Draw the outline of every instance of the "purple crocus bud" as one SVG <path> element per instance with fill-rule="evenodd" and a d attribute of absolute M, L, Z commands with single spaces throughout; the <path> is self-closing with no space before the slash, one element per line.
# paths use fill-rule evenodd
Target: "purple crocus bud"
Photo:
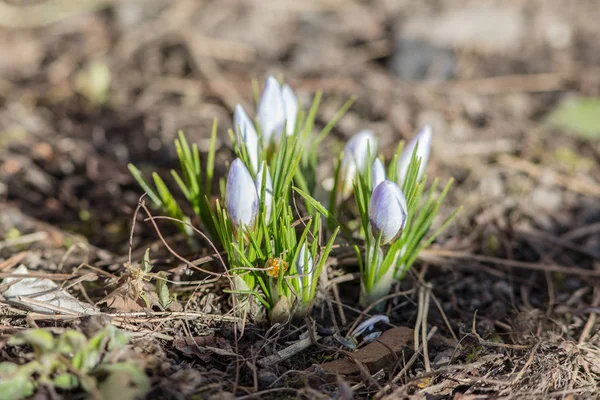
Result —
<path fill-rule="evenodd" d="M 397 239 L 405 226 L 407 221 L 407 202 L 401 190 L 397 184 L 386 179 L 378 185 L 373 192 L 369 205 L 368 214 L 375 238 L 381 233 L 381 244 L 387 244 Z"/>
<path fill-rule="evenodd" d="M 367 160 L 375 158 L 377 147 L 377 142 L 372 132 L 367 130 L 362 130 L 351 138 L 347 143 L 344 149 L 344 154 L 341 167 L 342 187 L 342 198 L 345 199 L 349 197 L 352 191 L 352 184 L 358 173 L 363 173 L 366 166 Z"/>
<path fill-rule="evenodd" d="M 281 137 L 285 120 L 285 110 L 282 95 L 281 85 L 273 76 L 269 76 L 266 81 L 265 86 L 258 105 L 257 115 L 259 124 L 261 128 L 262 139 L 265 147 L 268 147 L 277 137 Z"/>
<path fill-rule="evenodd" d="M 426 125 L 406 146 L 398 159 L 397 166 L 398 185 L 402 186 L 406 177 L 413 152 L 418 142 L 416 156 L 421 159 L 417 180 L 421 179 L 424 173 L 430 155 L 432 136 L 432 129 L 430 125 Z"/>
<path fill-rule="evenodd" d="M 226 185 L 226 203 L 227 211 L 232 222 L 236 229 L 253 229 L 255 225 L 259 209 L 259 197 L 252 177 L 241 159 L 237 158 L 233 162 L 230 167 Z"/>
<path fill-rule="evenodd" d="M 258 168 L 258 136 L 254 125 L 252 121 L 241 105 L 237 104 L 235 108 L 234 115 L 234 127 L 238 144 L 244 143 L 247 151 L 252 170 L 252 172 L 256 172 Z"/>
<path fill-rule="evenodd" d="M 382 182 L 387 179 L 386 178 L 386 174 L 384 166 L 380 159 L 376 159 L 373 164 L 372 169 L 372 186 L 373 190 Z"/>
<path fill-rule="evenodd" d="M 307 274 L 309 288 L 311 287 L 313 278 L 312 274 L 313 264 L 312 256 L 308 250 L 306 243 L 304 243 L 300 250 L 297 258 L 296 265 L 298 275 L 304 275 Z M 299 279 L 301 291 L 302 290 L 304 281 L 304 277 L 302 276 Z"/>
<path fill-rule="evenodd" d="M 289 85 L 284 84 L 282 88 L 282 97 L 284 105 L 285 112 L 286 128 L 286 134 L 289 136 L 294 133 L 298 111 L 298 102 L 297 98 L 295 94 Z"/>
<path fill-rule="evenodd" d="M 265 161 L 263 161 L 257 174 L 255 178 L 255 184 L 256 190 L 259 196 L 259 199 L 265 203 L 265 223 L 267 224 L 270 222 L 272 210 L 273 198 L 273 188 L 272 179 Z M 260 198 L 262 193 L 263 177 L 266 172 L 265 193 L 264 199 Z"/>

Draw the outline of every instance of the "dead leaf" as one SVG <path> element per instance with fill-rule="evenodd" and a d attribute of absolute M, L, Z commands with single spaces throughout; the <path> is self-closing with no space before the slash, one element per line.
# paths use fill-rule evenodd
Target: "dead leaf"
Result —
<path fill-rule="evenodd" d="M 132 293 L 136 293 L 137 289 L 131 288 L 130 282 L 126 282 L 101 300 L 96 304 L 106 304 L 107 307 L 122 312 L 133 312 L 142 310 L 144 308 L 132 297 Z"/>
<path fill-rule="evenodd" d="M 213 353 L 225 356 L 237 356 L 233 352 L 230 343 L 222 337 L 211 336 L 189 337 L 177 336 L 173 342 L 174 347 L 185 355 L 198 357 L 205 362 L 211 362 L 211 357 L 206 353 Z"/>
<path fill-rule="evenodd" d="M 42 313 L 53 314 L 63 310 L 73 312 L 77 314 L 86 314 L 90 315 L 98 313 L 97 309 L 91 304 L 80 301 L 66 291 L 61 289 L 56 283 L 49 279 L 43 278 L 30 278 L 10 277 L 3 280 L 3 287 L 5 284 L 9 288 L 3 293 L 3 297 L 7 300 L 21 307 Z M 20 265 L 14 272 L 16 274 L 29 274 L 29 270 L 24 265 Z M 43 307 L 47 305 L 50 307 Z"/>
<path fill-rule="evenodd" d="M 402 350 L 410 345 L 413 340 L 413 330 L 405 327 L 397 327 L 384 332 L 378 340 L 352 353 L 353 357 L 359 362 L 367 367 L 372 374 L 384 368 L 389 368 L 393 366 Z M 360 370 L 356 362 L 351 357 L 342 357 L 344 358 L 322 364 L 322 368 L 327 371 L 336 374 L 349 375 L 358 374 Z M 394 354 L 390 354 L 391 349 Z"/>

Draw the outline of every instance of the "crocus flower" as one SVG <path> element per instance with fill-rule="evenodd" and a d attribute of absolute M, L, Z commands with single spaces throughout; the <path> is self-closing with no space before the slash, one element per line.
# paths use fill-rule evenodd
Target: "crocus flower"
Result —
<path fill-rule="evenodd" d="M 312 284 L 312 272 L 313 262 L 312 257 L 307 247 L 306 243 L 304 243 L 300 250 L 297 258 L 296 265 L 298 275 L 307 275 L 309 289 Z M 304 281 L 304 277 L 302 276 L 298 279 L 300 279 L 300 287 L 302 291 Z"/>
<path fill-rule="evenodd" d="M 380 159 L 376 159 L 373 164 L 372 169 L 372 186 L 373 190 L 382 182 L 386 179 L 386 175 L 384 166 Z"/>
<path fill-rule="evenodd" d="M 398 238 L 406 224 L 407 218 L 407 202 L 401 190 L 397 184 L 386 179 L 378 185 L 373 192 L 369 205 L 369 210 L 368 210 L 370 222 L 372 226 L 375 238 L 381 233 L 381 245 L 386 244 L 393 241 Z"/>
<path fill-rule="evenodd" d="M 347 143 L 344 149 L 344 154 L 341 167 L 342 187 L 342 198 L 345 199 L 349 197 L 352 191 L 352 183 L 356 177 L 357 173 L 363 173 L 365 169 L 367 161 L 370 155 L 371 159 L 375 158 L 377 147 L 377 142 L 372 132 L 367 130 L 363 130 L 353 136 Z M 369 155 L 369 150 L 371 154 Z"/>
<path fill-rule="evenodd" d="M 295 94 L 289 85 L 284 84 L 282 88 L 282 97 L 284 105 L 286 122 L 286 134 L 289 136 L 294 133 L 295 127 L 298 111 L 298 102 L 297 98 Z"/>
<path fill-rule="evenodd" d="M 257 115 L 265 147 L 269 146 L 273 143 L 279 143 L 285 126 L 287 136 L 293 134 L 297 116 L 298 108 L 297 98 L 291 88 L 287 85 L 282 86 L 274 77 L 270 76 L 266 81 L 265 86 L 258 105 Z"/>
<path fill-rule="evenodd" d="M 229 216 L 236 229 L 253 229 L 256 221 L 259 210 L 259 200 L 258 193 L 251 175 L 241 159 L 237 158 L 233 162 L 230 167 L 226 185 L 226 205 Z"/>
<path fill-rule="evenodd" d="M 255 178 L 255 184 L 256 190 L 259 196 L 259 199 L 265 203 L 265 221 L 267 225 L 270 222 L 272 210 L 273 196 L 273 188 L 272 179 L 265 161 L 263 161 L 257 174 Z M 265 195 L 264 199 L 260 198 L 262 194 L 263 176 L 266 172 Z"/>
<path fill-rule="evenodd" d="M 237 104 L 235 108 L 234 113 L 234 127 L 238 144 L 244 143 L 246 148 L 250 163 L 252 168 L 252 172 L 256 172 L 258 168 L 258 159 L 259 161 L 258 152 L 258 136 L 254 125 L 252 121 L 241 105 Z"/>
<path fill-rule="evenodd" d="M 431 147 L 432 133 L 431 125 L 426 125 L 406 146 L 398 159 L 397 166 L 398 185 L 402 186 L 406 177 L 413 152 L 418 143 L 416 155 L 421 161 L 418 173 L 418 181 L 422 178 L 428 161 Z"/>
<path fill-rule="evenodd" d="M 389 318 L 385 315 L 376 315 L 364 321 L 359 325 L 357 327 L 350 335 L 350 337 L 356 338 L 366 331 L 372 331 L 375 324 L 382 321 L 386 323 L 390 322 Z"/>

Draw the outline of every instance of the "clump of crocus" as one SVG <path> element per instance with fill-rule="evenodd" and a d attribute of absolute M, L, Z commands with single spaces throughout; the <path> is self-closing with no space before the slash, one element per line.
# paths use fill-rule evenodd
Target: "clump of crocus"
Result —
<path fill-rule="evenodd" d="M 360 218 L 362 235 L 365 240 L 364 260 L 361 264 L 361 304 L 366 307 L 387 295 L 394 279 L 401 279 L 413 263 L 421 250 L 429 245 L 454 216 L 453 214 L 443 225 L 441 229 L 426 238 L 435 216 L 451 184 L 450 181 L 441 194 L 437 195 L 437 180 L 425 191 L 425 171 L 430 152 L 431 142 L 431 128 L 427 126 L 403 149 L 399 148 L 394 157 L 397 161 L 387 172 L 382 159 L 375 158 L 376 140 L 371 132 L 361 132 L 351 139 L 346 145 L 336 185 L 343 200 L 349 185 L 353 185 L 355 199 Z M 385 304 L 380 302 L 379 308 Z"/>

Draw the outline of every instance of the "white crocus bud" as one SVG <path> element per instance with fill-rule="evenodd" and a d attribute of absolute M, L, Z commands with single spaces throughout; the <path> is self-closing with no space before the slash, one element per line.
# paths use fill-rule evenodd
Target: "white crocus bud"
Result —
<path fill-rule="evenodd" d="M 272 179 L 265 161 L 263 161 L 257 174 L 255 178 L 255 186 L 260 200 L 264 201 L 265 207 L 265 223 L 267 224 L 270 222 L 272 210 L 273 198 L 273 186 Z M 260 197 L 262 195 L 263 177 L 266 172 L 265 193 L 264 199 Z"/>
<path fill-rule="evenodd" d="M 253 229 L 255 225 L 259 209 L 259 200 L 258 193 L 251 175 L 241 159 L 237 158 L 233 162 L 230 167 L 226 185 L 226 203 L 227 211 L 232 222 L 236 229 Z"/>
<path fill-rule="evenodd" d="M 369 205 L 369 218 L 373 229 L 373 233 L 376 238 L 381 233 L 381 245 L 386 244 L 391 242 L 398 238 L 405 226 L 407 221 L 407 203 L 404 195 L 396 183 L 386 180 L 377 186 L 372 195 Z"/>
<path fill-rule="evenodd" d="M 373 330 L 375 324 L 382 321 L 386 323 L 390 322 L 389 318 L 385 315 L 376 315 L 361 323 L 349 336 L 355 338 L 356 338 L 365 332 L 369 332 Z"/>
<path fill-rule="evenodd" d="M 244 143 L 246 147 L 253 174 L 257 171 L 259 158 L 258 155 L 258 136 L 254 125 L 252 121 L 241 105 L 236 105 L 234 113 L 234 127 L 236 135 L 236 138 L 239 144 Z"/>
<path fill-rule="evenodd" d="M 380 159 L 376 159 L 373 164 L 372 169 L 372 186 L 373 190 L 382 182 L 387 179 L 386 178 L 386 174 L 384 166 Z"/>
<path fill-rule="evenodd" d="M 300 287 L 302 291 L 304 280 L 304 276 L 301 276 L 306 274 L 308 279 L 308 287 L 310 288 L 312 285 L 312 276 L 313 262 L 312 257 L 307 246 L 305 242 L 299 252 L 296 263 L 297 272 L 300 277 Z"/>
<path fill-rule="evenodd" d="M 367 161 L 369 158 L 369 150 L 371 160 L 375 157 L 377 150 L 377 142 L 372 132 L 364 129 L 352 137 L 347 143 L 344 149 L 344 155 L 342 160 L 341 171 L 342 186 L 341 190 L 343 199 L 347 199 L 350 195 L 352 191 L 352 184 L 358 173 L 363 173 L 365 169 Z"/>
<path fill-rule="evenodd" d="M 273 76 L 267 78 L 264 89 L 259 102 L 257 112 L 258 122 L 260 126 L 264 145 L 267 147 L 278 137 L 280 137 L 282 132 L 285 121 L 285 110 L 282 95 L 281 85 Z"/>
<path fill-rule="evenodd" d="M 288 136 L 293 135 L 296 123 L 298 111 L 298 102 L 297 98 L 295 94 L 289 85 L 285 84 L 282 88 L 282 97 L 284 105 L 285 112 L 286 128 L 286 133 Z"/>
<path fill-rule="evenodd" d="M 432 129 L 430 125 L 426 125 L 408 144 L 404 149 L 398 159 L 397 166 L 397 176 L 399 185 L 402 186 L 406 177 L 413 152 L 418 142 L 416 156 L 421 159 L 417 180 L 421 179 L 424 173 L 430 155 L 432 136 Z"/>

